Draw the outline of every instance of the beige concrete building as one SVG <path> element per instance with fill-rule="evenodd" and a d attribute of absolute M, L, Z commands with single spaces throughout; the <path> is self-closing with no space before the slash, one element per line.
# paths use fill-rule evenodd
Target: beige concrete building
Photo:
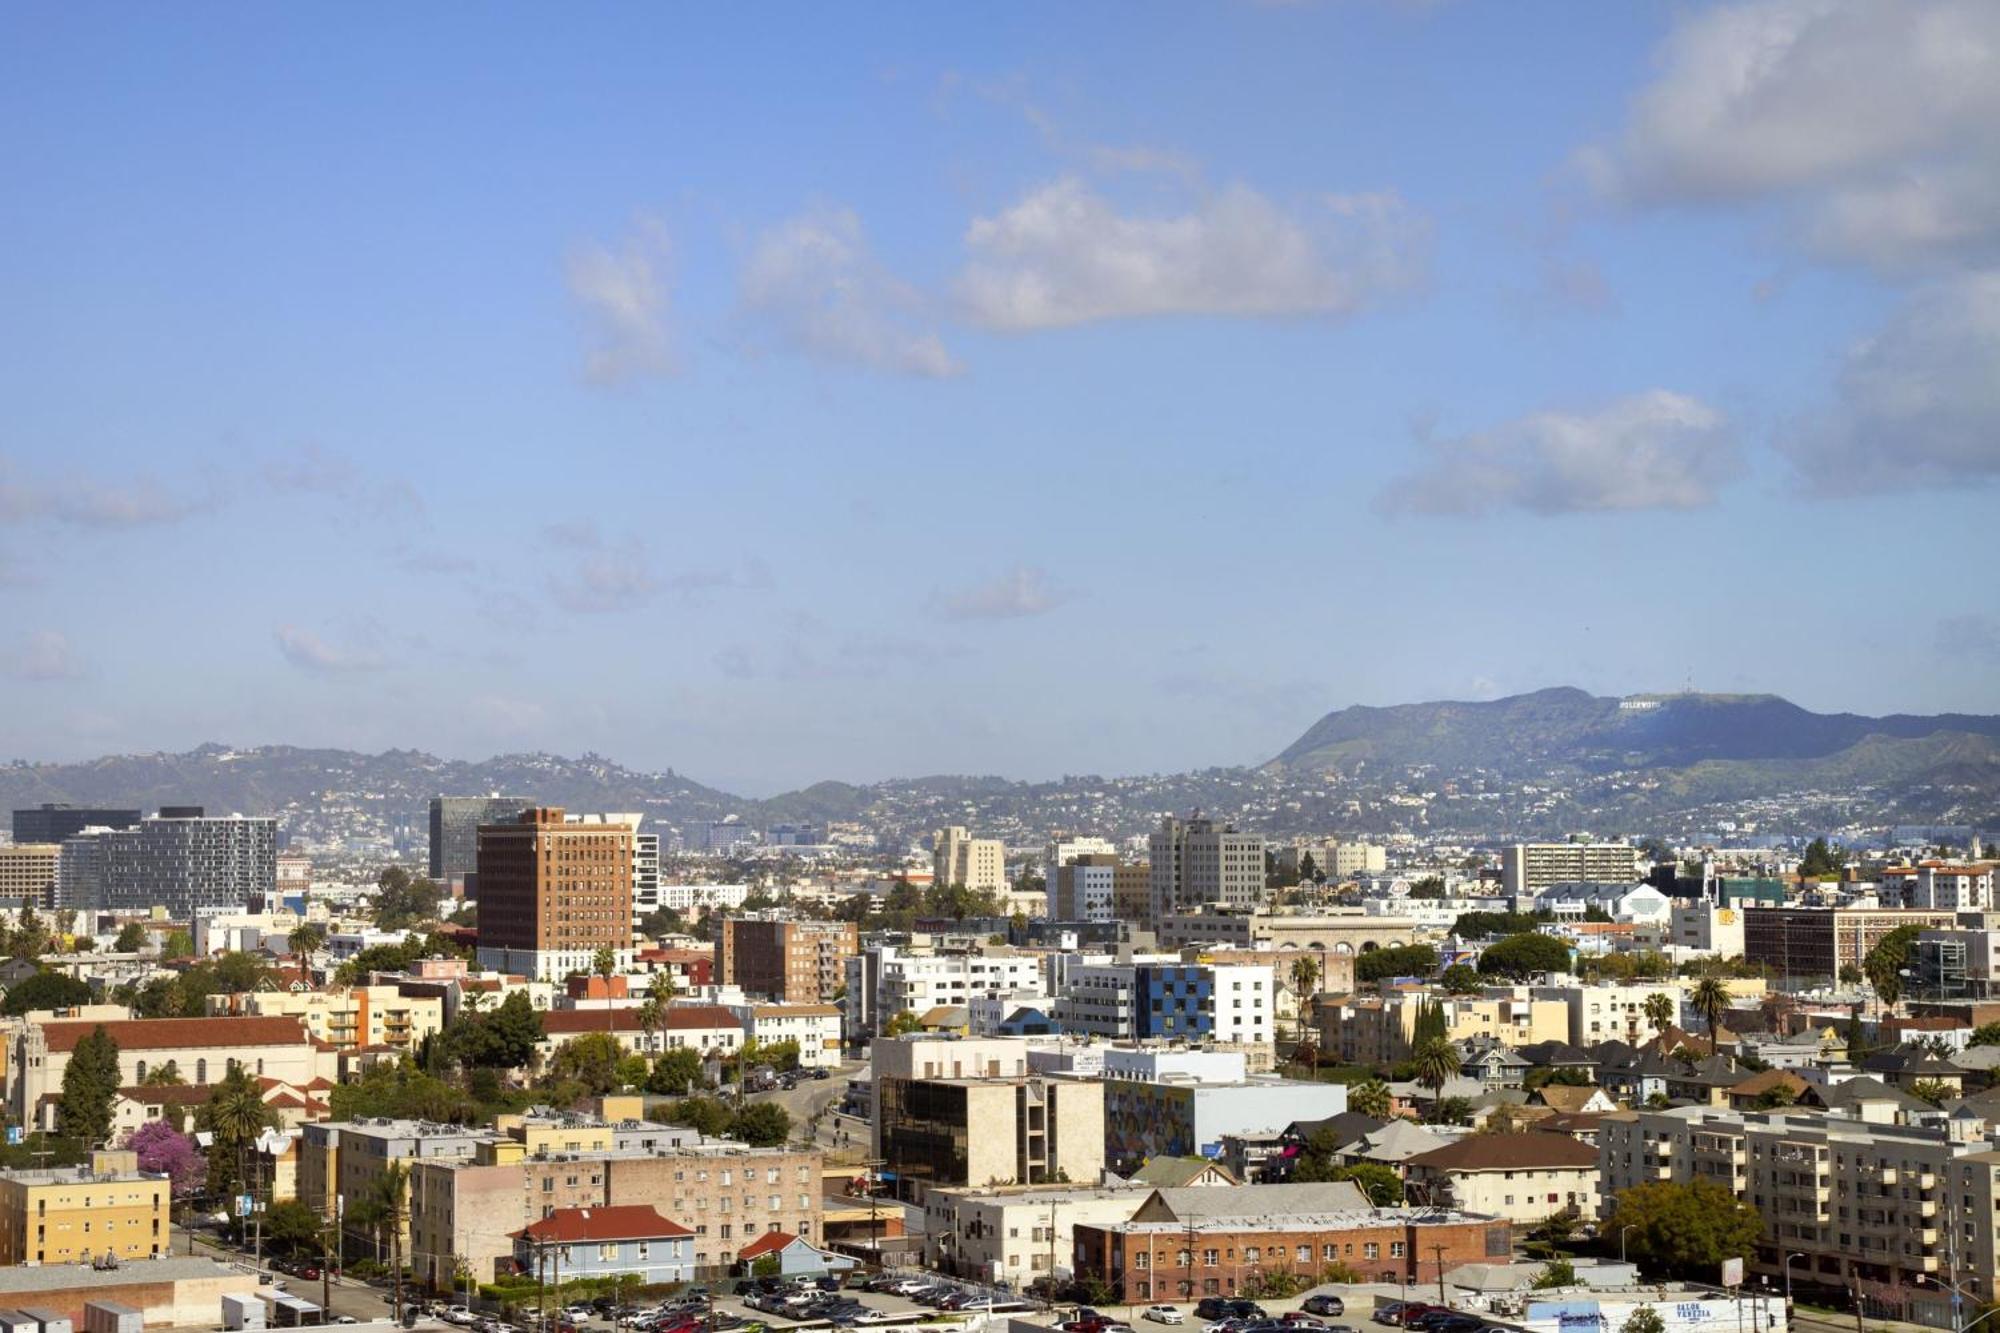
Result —
<path fill-rule="evenodd" d="M 60 844 L 25 843 L 0 846 L 0 911 L 16 912 L 30 906 L 39 911 L 47 910 L 53 900 L 61 849 Z"/>
<path fill-rule="evenodd" d="M 1655 995 L 1665 996 L 1673 1006 L 1671 1021 L 1678 1022 L 1683 995 L 1682 982 L 1665 980 L 1654 982 L 1575 984 L 1562 986 L 1534 986 L 1528 992 L 1537 1000 L 1561 1003 L 1567 1011 L 1567 1041 L 1577 1046 L 1591 1046 L 1606 1040 L 1618 1040 L 1635 1046 L 1653 1038 L 1657 1030 L 1644 1012 L 1648 1000 Z"/>
<path fill-rule="evenodd" d="M 207 997 L 208 1013 L 291 1017 L 300 1020 L 312 1037 L 346 1051 L 372 1046 L 412 1049 L 426 1037 L 441 1031 L 444 1023 L 444 1000 L 438 995 L 405 995 L 395 985 L 349 987 L 327 992 L 252 991 L 233 995 L 217 994 Z"/>
<path fill-rule="evenodd" d="M 998 840 L 972 838 L 964 827 L 952 826 L 941 830 L 934 836 L 933 883 L 939 886 L 962 885 L 973 892 L 988 891 L 1005 894 L 1007 888 L 1005 873 L 1005 844 Z"/>
<path fill-rule="evenodd" d="M 1533 999 L 1524 994 L 1498 993 L 1480 997 L 1455 997 L 1433 992 L 1412 992 L 1371 999 L 1321 1000 L 1315 1021 L 1323 1058 L 1344 1063 L 1389 1064 L 1409 1057 L 1420 1008 L 1435 1001 L 1445 1016 L 1447 1038 L 1458 1043 L 1484 1037 L 1512 1047 L 1569 1039 L 1569 1007 L 1561 1000 Z"/>
<path fill-rule="evenodd" d="M 1169 914 L 1158 921 L 1158 937 L 1162 947 L 1217 946 L 1250 949 L 1312 949 L 1340 955 L 1353 955 L 1373 949 L 1397 947 L 1443 937 L 1441 931 L 1429 929 L 1410 919 L 1391 916 L 1369 916 L 1359 911 L 1301 915 L 1260 910 L 1233 909 Z"/>
<path fill-rule="evenodd" d="M 1504 891 L 1511 897 L 1530 895 L 1559 884 L 1572 883 L 1630 884 L 1643 880 L 1650 864 L 1643 852 L 1630 844 L 1615 842 L 1567 842 L 1511 845 L 1502 852 L 1502 876 Z"/>
<path fill-rule="evenodd" d="M 139 1172 L 135 1153 L 100 1150 L 86 1166 L 0 1172 L 0 1266 L 78 1263 L 112 1254 L 123 1260 L 147 1259 L 169 1251 L 169 1224 L 170 1182 L 166 1176 Z"/>
<path fill-rule="evenodd" d="M 1013 1187 L 934 1190 L 927 1196 L 924 1267 L 985 1283 L 1004 1283 L 1019 1291 L 1052 1273 L 1071 1269 L 1075 1225 L 1108 1225 L 1129 1221 L 1153 1191 L 1151 1185 L 1121 1184 L 1113 1187 Z"/>

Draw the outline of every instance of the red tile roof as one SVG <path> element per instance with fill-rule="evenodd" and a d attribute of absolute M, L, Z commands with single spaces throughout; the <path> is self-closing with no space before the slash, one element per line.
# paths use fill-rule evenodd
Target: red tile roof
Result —
<path fill-rule="evenodd" d="M 1598 1150 L 1564 1134 L 1526 1132 L 1503 1134 L 1474 1134 L 1448 1145 L 1407 1158 L 1405 1165 L 1458 1171 L 1597 1168 Z"/>
<path fill-rule="evenodd" d="M 798 1240 L 796 1236 L 779 1231 L 765 1233 L 740 1250 L 737 1257 L 741 1260 L 753 1260 L 766 1254 L 775 1253 L 786 1248 Z"/>
<path fill-rule="evenodd" d="M 561 1242 L 605 1241 L 665 1238 L 694 1235 L 690 1229 L 662 1216 L 651 1204 L 559 1209 L 511 1235 L 537 1241 Z"/>
<path fill-rule="evenodd" d="M 273 1016 L 252 1017 L 217 1016 L 213 1017 L 119 1020 L 100 1023 L 89 1021 L 58 1021 L 41 1024 L 50 1052 L 70 1053 L 79 1041 L 101 1025 L 121 1051 L 304 1045 L 309 1041 L 302 1022 L 295 1017 Z"/>
<path fill-rule="evenodd" d="M 214 1087 L 207 1085 L 144 1085 L 121 1087 L 118 1095 L 129 1101 L 144 1105 L 190 1105 L 206 1103 L 210 1098 Z"/>

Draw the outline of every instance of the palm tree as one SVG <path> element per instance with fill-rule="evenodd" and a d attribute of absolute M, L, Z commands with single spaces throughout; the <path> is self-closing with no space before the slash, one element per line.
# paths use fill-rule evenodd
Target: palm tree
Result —
<path fill-rule="evenodd" d="M 674 980 L 668 971 L 661 969 L 653 973 L 648 986 L 647 995 L 639 1010 L 639 1021 L 646 1034 L 648 1051 L 656 1049 L 658 1030 L 662 1027 L 676 990 Z"/>
<path fill-rule="evenodd" d="M 1319 977 L 1319 963 L 1311 956 L 1302 956 L 1293 960 L 1290 969 L 1290 978 L 1297 1007 L 1298 1041 L 1304 1042 L 1308 1008 L 1308 999 Z"/>
<path fill-rule="evenodd" d="M 1722 980 L 1713 976 L 1702 978 L 1690 996 L 1690 1004 L 1694 1011 L 1702 1017 L 1708 1028 L 1711 1048 L 1711 1052 L 1715 1051 L 1721 1019 L 1729 1011 L 1731 998 L 1729 990 Z"/>
<path fill-rule="evenodd" d="M 593 958 L 592 970 L 604 983 L 604 993 L 607 1021 L 607 1032 L 613 1031 L 612 1008 L 609 981 L 617 970 L 617 960 L 614 952 L 609 946 L 597 948 Z"/>
<path fill-rule="evenodd" d="M 1349 1090 L 1348 1105 L 1350 1110 L 1377 1120 L 1389 1119 L 1391 1099 L 1388 1087 L 1381 1079 L 1369 1077 L 1351 1086 Z"/>
<path fill-rule="evenodd" d="M 1662 1031 L 1673 1019 L 1676 1007 L 1673 1000 L 1663 992 L 1657 992 L 1647 997 L 1643 1005 L 1643 1011 L 1656 1033 Z"/>
<path fill-rule="evenodd" d="M 181 1073 L 175 1060 L 170 1059 L 163 1064 L 148 1071 L 142 1082 L 143 1086 L 154 1087 L 184 1086 L 186 1080 Z"/>
<path fill-rule="evenodd" d="M 372 1193 L 372 1201 L 379 1228 L 388 1232 L 394 1276 L 394 1317 L 399 1324 L 403 1317 L 403 1275 L 402 1242 L 408 1207 L 407 1198 L 408 1168 L 402 1161 L 394 1161 L 376 1178 Z"/>
<path fill-rule="evenodd" d="M 1458 1052 L 1449 1040 L 1440 1037 L 1430 1039 L 1417 1048 L 1413 1057 L 1416 1081 L 1435 1093 L 1460 1072 L 1461 1064 Z"/>
<path fill-rule="evenodd" d="M 262 1091 L 242 1066 L 235 1064 L 217 1084 L 200 1113 L 198 1123 L 212 1134 L 215 1146 L 227 1158 L 234 1158 L 238 1182 L 247 1181 L 246 1160 L 251 1146 L 263 1130 L 277 1124 L 276 1112 L 263 1100 Z"/>
<path fill-rule="evenodd" d="M 288 934 L 287 943 L 291 952 L 305 962 L 309 968 L 312 964 L 312 955 L 325 946 L 327 935 L 325 927 L 315 922 L 303 922 Z"/>

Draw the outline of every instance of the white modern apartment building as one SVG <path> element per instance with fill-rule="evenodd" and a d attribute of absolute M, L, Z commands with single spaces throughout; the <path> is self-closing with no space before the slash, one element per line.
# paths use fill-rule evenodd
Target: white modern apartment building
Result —
<path fill-rule="evenodd" d="M 672 910 L 686 916 L 696 915 L 705 908 L 711 911 L 732 911 L 740 909 L 751 891 L 751 885 L 710 883 L 696 884 L 659 883 L 656 872 L 652 884 L 643 889 L 635 882 L 633 901 L 635 923 L 656 910 Z"/>
<path fill-rule="evenodd" d="M 1101 837 L 1070 834 L 1057 834 L 1045 846 L 1043 861 L 1045 879 L 1053 886 L 1056 871 L 1083 856 L 1115 856 L 1118 850 L 1113 843 Z"/>
<path fill-rule="evenodd" d="M 1995 865 L 1991 863 L 1960 863 L 1926 862 L 1919 865 L 1908 889 L 1908 907 L 1960 911 L 1991 911 L 1995 905 Z"/>
<path fill-rule="evenodd" d="M 1267 964 L 1198 964 L 1169 958 L 1125 963 L 1082 964 L 1062 969 L 1055 1014 L 1066 1030 L 1116 1040 L 1162 1038 L 1267 1045 L 1273 1041 L 1276 999 L 1275 974 Z"/>
<path fill-rule="evenodd" d="M 1153 1192 L 1150 1187 L 1121 1183 L 1109 1187 L 1087 1188 L 1072 1185 L 1054 1189 L 1027 1187 L 934 1190 L 926 1199 L 925 1268 L 1021 1290 L 1052 1273 L 1059 1282 L 1072 1276 L 1075 1224 L 1106 1225 L 1128 1221 Z"/>
<path fill-rule="evenodd" d="M 1077 855 L 1048 871 L 1048 913 L 1058 921 L 1109 921 L 1115 919 L 1115 892 L 1121 862 L 1114 854 L 1090 852 Z"/>
<path fill-rule="evenodd" d="M 981 952 L 913 953 L 892 945 L 873 945 L 846 960 L 847 1039 L 864 1040 L 879 1033 L 892 1016 L 905 1011 L 920 1015 L 940 1005 L 965 1005 L 974 996 L 1044 990 L 1043 957 L 999 948 Z"/>
<path fill-rule="evenodd" d="M 1745 947 L 1744 912 L 1738 907 L 1721 907 L 1705 901 L 1696 901 L 1691 903 L 1676 903 L 1672 908 L 1668 940 L 1677 958 L 1693 955 L 1732 958 L 1742 956 Z"/>

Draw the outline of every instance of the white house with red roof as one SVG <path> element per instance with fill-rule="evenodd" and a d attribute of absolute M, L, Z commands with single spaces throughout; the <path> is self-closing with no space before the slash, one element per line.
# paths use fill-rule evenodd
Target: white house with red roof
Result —
<path fill-rule="evenodd" d="M 661 1215 L 652 1204 L 561 1208 L 511 1234 L 518 1271 L 528 1274 L 543 1274 L 551 1284 L 574 1278 L 601 1278 L 632 1274 L 647 1284 L 691 1281 L 695 1275 L 692 1230 Z"/>

